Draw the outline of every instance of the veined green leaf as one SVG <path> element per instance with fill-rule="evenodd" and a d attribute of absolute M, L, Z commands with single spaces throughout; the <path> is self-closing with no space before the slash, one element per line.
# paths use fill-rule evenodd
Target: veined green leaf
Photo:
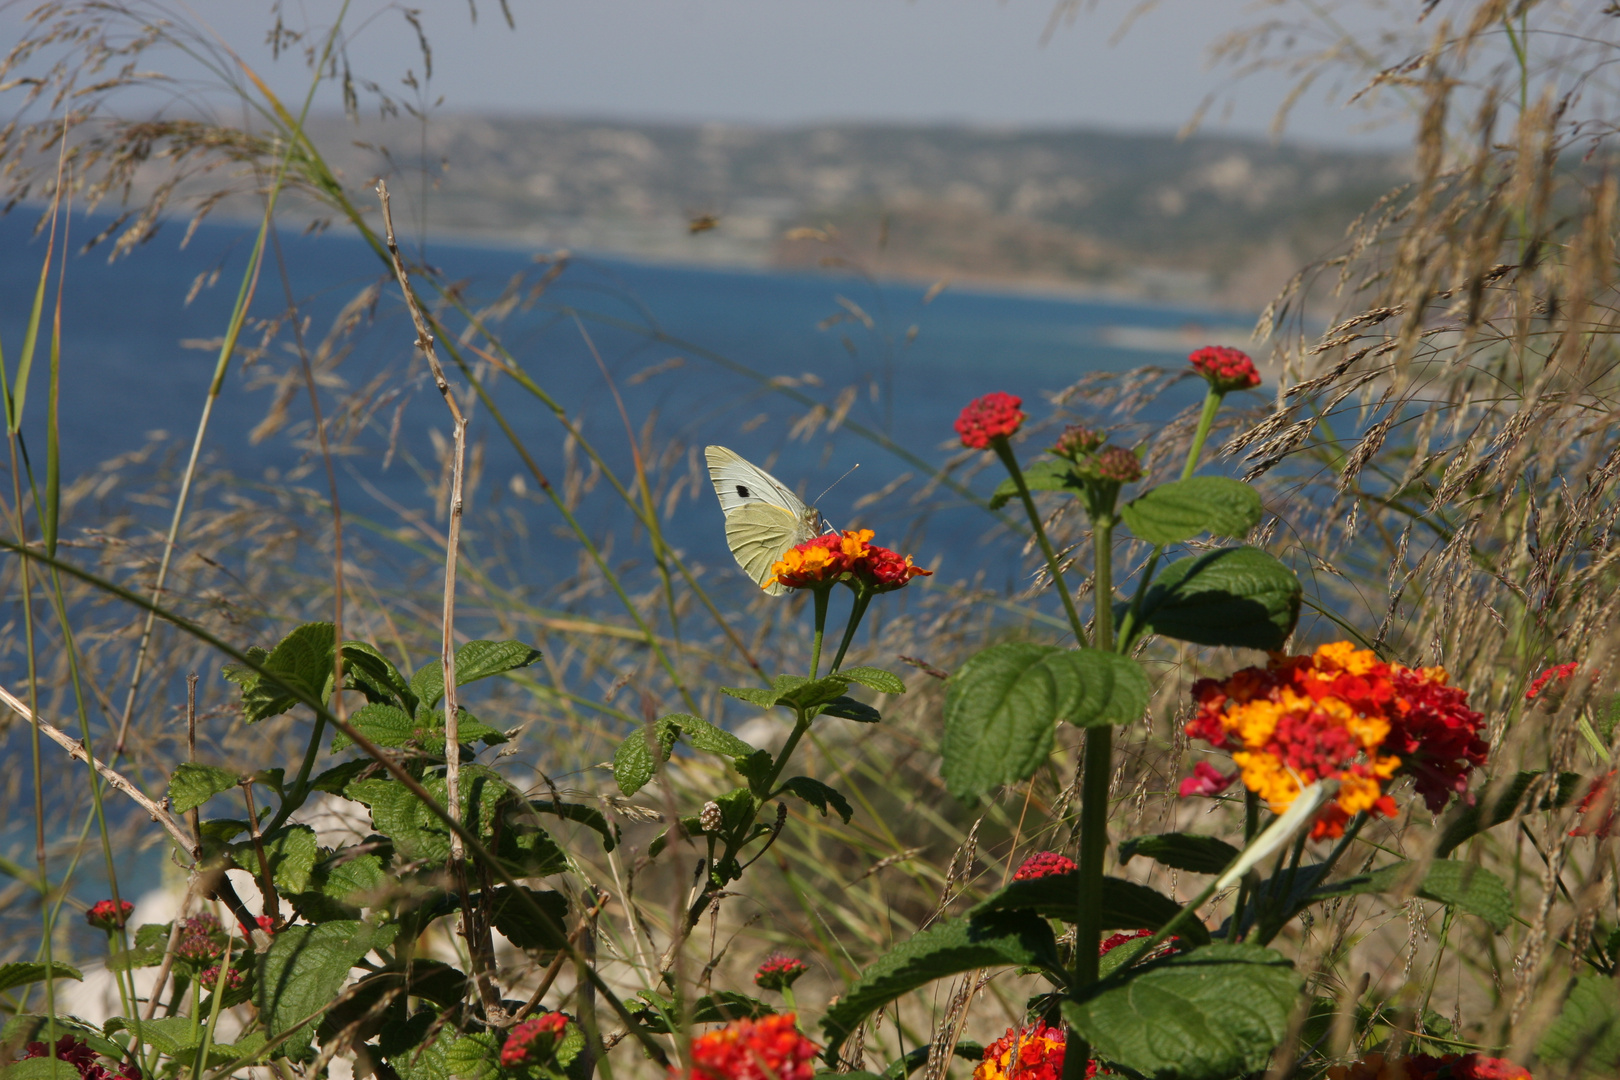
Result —
<path fill-rule="evenodd" d="M 1120 507 L 1121 518 L 1136 536 L 1155 545 L 1176 544 L 1204 533 L 1229 537 L 1241 537 L 1259 523 L 1262 515 L 1262 504 L 1258 493 L 1252 486 L 1234 479 L 1215 476 L 1200 476 L 1160 484 Z"/>
<path fill-rule="evenodd" d="M 1064 720 L 1082 727 L 1126 723 L 1143 715 L 1151 690 L 1139 666 L 1127 657 L 1088 648 L 1070 650 L 1029 642 L 1011 642 L 992 646 L 969 659 L 948 680 L 944 724 L 942 774 L 951 793 L 962 799 L 985 794 L 998 786 L 1029 778 L 1050 754 L 1056 721 Z"/>
<path fill-rule="evenodd" d="M 1272 650 L 1281 648 L 1297 622 L 1303 591 L 1296 574 L 1270 555 L 1252 547 L 1234 547 L 1179 560 L 1165 569 L 1143 597 L 1139 630 L 1197 644 Z M 1130 610 L 1130 601 L 1115 604 L 1116 622 Z"/>
<path fill-rule="evenodd" d="M 1002 912 L 979 918 L 958 918 L 939 923 L 912 936 L 875 961 L 826 1013 L 822 1025 L 832 1054 L 867 1016 L 896 998 L 936 980 L 965 971 L 993 967 L 1038 967 L 1061 979 L 1062 968 L 1050 926 L 1040 917 L 1026 912 Z"/>
<path fill-rule="evenodd" d="M 1304 983 L 1287 959 L 1271 950 L 1249 945 L 1216 944 L 1119 971 L 1061 1007 L 1065 1019 L 1088 1040 L 1097 1056 L 1146 1076 L 1194 1080 L 1223 1080 L 1264 1070 L 1277 1046 L 1287 1037 L 1289 1019 Z"/>
<path fill-rule="evenodd" d="M 170 780 L 169 789 L 170 806 L 175 813 L 184 813 L 201 806 L 214 796 L 237 786 L 241 777 L 237 774 L 221 768 L 186 762 L 177 766 Z"/>

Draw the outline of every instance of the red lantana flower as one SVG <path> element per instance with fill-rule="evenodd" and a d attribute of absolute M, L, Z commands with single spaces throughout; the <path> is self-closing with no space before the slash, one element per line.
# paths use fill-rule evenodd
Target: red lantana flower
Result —
<path fill-rule="evenodd" d="M 973 401 L 961 411 L 954 425 L 964 447 L 980 450 L 989 448 L 994 440 L 1007 438 L 1016 433 L 1027 416 L 1021 409 L 1021 398 L 1001 392 L 992 392 Z"/>
<path fill-rule="evenodd" d="M 1222 346 L 1207 346 L 1193 352 L 1188 359 L 1193 368 L 1209 382 L 1212 390 L 1219 394 L 1258 387 L 1262 380 L 1251 358 L 1240 350 Z"/>
<path fill-rule="evenodd" d="M 1345 641 L 1322 646 L 1312 655 L 1275 657 L 1266 669 L 1244 668 L 1225 680 L 1203 679 L 1193 685 L 1200 711 L 1187 726 L 1187 734 L 1230 752 L 1246 787 L 1263 797 L 1275 814 L 1284 812 L 1306 785 L 1329 778 L 1339 781 L 1338 793 L 1313 823 L 1313 838 L 1338 837 L 1353 814 L 1394 815 L 1396 807 L 1383 785 L 1398 773 L 1411 775 L 1431 812 L 1441 810 L 1454 794 L 1467 795 L 1468 773 L 1485 762 L 1488 746 L 1480 736 L 1483 715 L 1468 708 L 1465 693 L 1448 685 L 1442 668 L 1413 669 L 1385 662 Z M 1210 766 L 1182 786 L 1184 794 L 1204 794 L 1224 779 Z"/>
<path fill-rule="evenodd" d="M 1213 796 L 1221 793 L 1239 777 L 1240 773 L 1223 774 L 1207 762 L 1199 761 L 1194 765 L 1194 774 L 1181 782 L 1178 795 L 1183 798 L 1195 796 Z"/>
<path fill-rule="evenodd" d="M 1060 1080 L 1063 1072 L 1065 1037 L 1063 1029 L 1037 1024 L 1020 1031 L 1010 1027 L 1004 1035 L 985 1048 L 984 1055 L 973 1075 L 973 1080 Z M 1086 1073 L 1087 1078 L 1098 1076 L 1098 1066 L 1094 1060 L 1088 1062 Z"/>
<path fill-rule="evenodd" d="M 138 1066 L 131 1061 L 120 1064 L 115 1074 L 99 1061 L 96 1053 L 89 1045 L 70 1034 L 64 1034 L 55 1045 L 57 1060 L 76 1071 L 82 1080 L 141 1080 L 142 1075 Z M 41 1041 L 27 1043 L 23 1059 L 48 1057 L 50 1052 L 49 1044 Z"/>
<path fill-rule="evenodd" d="M 1462 1055 L 1450 1054 L 1438 1056 L 1420 1054 L 1402 1058 L 1387 1058 L 1383 1053 L 1372 1053 L 1351 1064 L 1330 1067 L 1327 1073 L 1329 1080 L 1533 1080 L 1532 1074 L 1523 1067 L 1503 1059 L 1486 1057 L 1477 1053 Z"/>
<path fill-rule="evenodd" d="M 516 1024 L 510 1031 L 500 1053 L 500 1061 L 503 1066 L 510 1068 L 529 1063 L 545 1061 L 551 1057 L 566 1031 L 569 1018 L 562 1012 L 548 1012 Z"/>
<path fill-rule="evenodd" d="M 273 935 L 275 931 L 275 920 L 269 915 L 260 915 L 255 918 L 256 928 L 262 930 L 268 935 Z M 254 928 L 239 922 L 238 925 L 244 937 L 251 939 L 252 932 Z"/>
<path fill-rule="evenodd" d="M 1011 876 L 1016 881 L 1028 880 L 1069 873 L 1077 869 L 1077 864 L 1071 859 L 1059 853 L 1048 851 L 1042 851 L 1026 859 Z"/>
<path fill-rule="evenodd" d="M 798 1031 L 794 1013 L 770 1015 L 757 1021 L 742 1019 L 693 1039 L 691 1045 L 692 1071 L 688 1080 L 810 1080 L 816 1071 L 814 1061 L 818 1047 Z"/>
<path fill-rule="evenodd" d="M 1098 955 L 1104 956 L 1116 948 L 1131 941 L 1152 937 L 1155 931 L 1144 929 L 1138 929 L 1131 931 L 1118 932 L 1102 940 L 1099 944 Z M 1179 947 L 1179 937 L 1171 934 L 1155 949 L 1149 958 L 1158 958 L 1181 951 Z"/>
<path fill-rule="evenodd" d="M 131 902 L 106 899 L 96 903 L 86 912 L 86 919 L 89 925 L 110 932 L 123 926 L 135 907 Z"/>
<path fill-rule="evenodd" d="M 759 967 L 754 976 L 754 983 L 764 989 L 780 991 L 791 987 L 794 982 L 809 970 L 808 965 L 797 959 L 785 956 L 777 955 L 767 958 Z"/>
<path fill-rule="evenodd" d="M 1569 662 L 1554 666 L 1543 671 L 1533 680 L 1525 695 L 1526 701 L 1534 701 L 1540 698 L 1552 698 L 1556 691 L 1562 690 L 1569 679 L 1579 668 L 1579 662 Z"/>
<path fill-rule="evenodd" d="M 1580 821 L 1569 832 L 1570 836 L 1589 836 L 1605 838 L 1611 835 L 1618 817 L 1615 793 L 1612 786 L 1617 772 L 1611 771 L 1605 776 L 1595 780 L 1579 804 L 1577 810 Z"/>
<path fill-rule="evenodd" d="M 889 549 L 868 543 L 874 535 L 872 530 L 863 529 L 824 534 L 791 549 L 773 565 L 771 582 L 791 588 L 819 588 L 841 580 L 873 592 L 891 591 L 902 587 L 915 577 L 929 575 L 933 572 L 914 565 L 910 556 L 902 556 Z"/>

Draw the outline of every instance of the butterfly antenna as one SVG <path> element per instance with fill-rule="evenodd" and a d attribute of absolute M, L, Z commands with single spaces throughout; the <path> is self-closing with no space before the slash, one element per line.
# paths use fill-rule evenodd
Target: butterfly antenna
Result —
<path fill-rule="evenodd" d="M 818 505 L 829 492 L 857 469 L 861 466 L 857 463 L 831 485 L 829 485 L 815 501 Z"/>

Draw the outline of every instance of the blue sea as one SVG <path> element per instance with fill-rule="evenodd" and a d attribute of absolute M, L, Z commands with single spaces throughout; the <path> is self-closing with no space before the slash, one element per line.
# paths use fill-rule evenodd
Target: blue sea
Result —
<path fill-rule="evenodd" d="M 514 358 L 624 476 L 631 464 L 610 377 L 638 434 L 650 417 L 652 445 L 724 443 L 812 497 L 859 465 L 820 505 L 832 522 L 848 524 L 855 501 L 915 468 L 884 442 L 938 465 L 951 454 L 952 419 L 967 400 L 994 389 L 1018 394 L 1036 417 L 1049 412 L 1041 397 L 1091 372 L 1184 361 L 1189 327 L 1232 340 L 1253 324 L 1245 314 L 947 288 L 926 302 L 925 286 L 826 274 L 724 270 L 578 254 L 532 304 L 506 313 L 495 325 Z M 247 226 L 205 223 L 184 247 L 176 224 L 111 265 L 105 244 L 79 253 L 105 220 L 73 221 L 63 291 L 61 435 L 64 483 L 107 460 L 144 446 L 157 431 L 182 455 L 189 447 L 255 230 Z M 395 520 L 388 503 L 429 511 L 422 472 L 437 473 L 431 432 L 448 433 L 447 414 L 417 357 L 395 286 L 375 253 L 354 236 L 281 234 L 264 261 L 242 346 L 258 345 L 262 323 L 286 314 L 290 293 L 306 320 L 305 340 L 313 351 L 345 304 L 369 285 L 381 287 L 331 374 L 343 385 L 322 388 L 327 413 L 346 391 L 367 388 L 365 426 L 343 450 L 341 499 L 357 514 Z M 324 477 L 310 474 L 309 399 L 299 382 L 288 397 L 289 428 L 256 444 L 251 435 L 278 397 L 277 378 L 298 366 L 285 325 L 267 353 L 248 363 L 233 358 L 204 444 L 211 461 L 247 480 L 276 485 L 291 475 L 324 494 Z M 441 273 L 476 310 L 510 289 L 522 295 L 548 268 L 525 252 L 433 239 L 406 252 Z M 33 233 L 33 214 L 18 211 L 0 220 L 0 343 L 13 379 L 47 238 Z M 483 364 L 494 400 L 549 478 L 564 472 L 563 432 L 548 406 Z M 469 439 L 483 445 L 482 485 L 469 493 L 469 515 L 510 500 L 511 478 L 528 471 L 486 409 L 474 404 Z M 701 563 L 724 565 L 719 515 L 683 503 L 669 524 L 673 540 Z M 808 408 L 762 383 L 786 377 L 800 393 L 833 409 L 846 385 L 859 388 L 843 429 L 795 440 L 791 425 Z M 43 456 L 45 341 L 35 359 L 23 427 L 35 458 Z M 860 519 L 879 527 L 923 481 L 919 475 Z M 597 499 L 582 508 L 593 530 L 616 525 L 611 499 Z M 166 525 L 167 512 L 142 505 L 137 513 Z M 547 512 L 531 498 L 526 514 Z"/>
<path fill-rule="evenodd" d="M 1043 396 L 1091 372 L 1184 362 L 1189 327 L 1232 341 L 1253 323 L 1247 314 L 949 288 L 930 298 L 926 286 L 820 273 L 725 270 L 577 253 L 537 296 L 529 293 L 549 268 L 527 252 L 435 239 L 405 246 L 479 309 L 510 291 L 520 300 L 495 325 L 513 357 L 624 478 L 632 474 L 615 388 L 634 428 L 653 448 L 724 443 L 813 498 L 859 465 L 817 503 L 833 524 L 865 524 L 939 569 L 938 581 L 967 579 L 990 565 L 989 585 L 1011 584 L 1019 561 L 984 549 L 991 521 L 961 496 L 936 492 L 921 509 L 909 501 L 926 479 L 897 447 L 936 467 L 957 452 L 951 422 L 965 402 L 992 389 L 1018 394 L 1035 417 L 1050 412 Z M 106 244 L 80 252 L 108 220 L 76 217 L 68 232 L 62 289 L 61 428 L 63 485 L 113 458 L 157 443 L 182 463 L 205 400 L 219 345 L 255 235 L 252 226 L 207 223 L 182 247 L 183 225 L 171 225 L 124 258 L 109 264 Z M 369 404 L 338 460 L 345 513 L 396 527 L 410 511 L 434 520 L 430 485 L 439 473 L 432 433 L 448 434 L 447 414 L 413 345 L 397 287 L 372 249 L 354 236 L 285 233 L 265 256 L 242 345 L 256 349 L 266 328 L 297 302 L 308 349 L 315 350 L 347 303 L 371 285 L 378 290 L 321 389 L 328 417 L 345 395 L 358 394 Z M 262 356 L 232 359 L 205 442 L 206 458 L 260 495 L 291 484 L 325 498 L 326 481 L 309 435 L 309 402 L 301 378 L 289 384 L 286 428 L 256 443 L 252 435 L 299 366 L 285 325 Z M 561 518 L 537 496 L 533 478 L 483 404 L 468 402 L 480 481 L 468 494 L 467 544 L 472 551 L 501 550 L 510 578 L 541 596 L 575 565 L 573 545 L 555 538 Z M 47 241 L 28 210 L 0 218 L 0 338 L 8 379 L 14 379 Z M 722 594 L 746 585 L 724 546 L 720 511 L 706 490 L 679 502 L 667 525 L 669 538 Z M 564 433 L 550 407 L 487 364 L 478 365 L 496 403 L 549 479 L 568 471 Z M 64 525 L 64 536 L 97 526 L 93 513 L 127 513 L 159 532 L 168 525 L 169 505 L 144 498 L 138 484 L 114 490 Z M 614 534 L 616 558 L 632 559 L 636 541 L 627 513 L 601 485 L 580 502 L 583 525 L 600 540 Z M 22 428 L 35 469 L 43 469 L 48 337 L 35 354 Z M 796 439 L 792 428 L 809 406 L 772 388 L 775 379 L 833 411 L 845 386 L 858 389 L 843 426 Z M 0 827 L 0 854 L 20 856 L 32 828 L 31 813 L 10 813 Z M 884 499 L 857 510 L 857 501 L 909 472 L 913 478 Z M 1201 387 L 1187 386 L 1160 405 L 1165 416 L 1195 400 Z M 0 672 L 8 687 L 20 684 L 22 656 L 12 649 Z M 500 532 L 514 510 L 529 527 L 522 543 Z M 54 272 L 46 296 L 47 326 L 59 282 Z M 995 481 L 988 473 L 973 482 L 985 494 Z M 450 312 L 446 322 L 457 334 L 467 324 Z"/>

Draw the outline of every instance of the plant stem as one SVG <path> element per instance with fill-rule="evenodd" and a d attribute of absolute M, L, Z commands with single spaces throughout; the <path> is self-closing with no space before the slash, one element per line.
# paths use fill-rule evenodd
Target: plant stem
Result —
<path fill-rule="evenodd" d="M 826 618 L 832 585 L 828 584 L 815 587 L 813 591 L 814 613 L 814 633 L 810 679 L 815 680 L 819 675 L 819 665 Z"/>
<path fill-rule="evenodd" d="M 1192 476 L 1197 467 L 1198 461 L 1224 396 L 1212 388 L 1206 395 L 1198 423 L 1180 479 L 1185 480 Z"/>
<path fill-rule="evenodd" d="M 837 672 L 866 610 L 875 594 L 863 586 L 857 588 L 856 594 L 841 643 L 829 669 L 829 674 Z"/>
<path fill-rule="evenodd" d="M 1057 556 L 1046 534 L 1039 514 L 1013 451 L 1005 438 L 998 438 L 992 441 L 992 446 L 1013 480 L 1047 564 L 1053 582 L 1062 600 L 1078 644 L 1085 646 L 1088 642 L 1080 616 L 1063 578 Z"/>
<path fill-rule="evenodd" d="M 1259 798 L 1255 792 L 1245 789 L 1245 805 L 1244 848 L 1248 847 L 1258 830 Z M 1239 891 L 1228 928 L 1227 940 L 1234 942 L 1238 941 L 1248 892 L 1247 879 L 1239 885 Z"/>

